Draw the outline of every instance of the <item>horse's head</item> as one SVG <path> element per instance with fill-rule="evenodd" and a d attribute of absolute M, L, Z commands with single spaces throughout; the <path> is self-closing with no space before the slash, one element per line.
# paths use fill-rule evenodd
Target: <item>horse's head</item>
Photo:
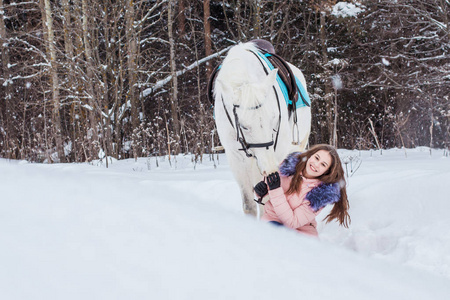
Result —
<path fill-rule="evenodd" d="M 216 91 L 220 90 L 223 99 L 223 103 L 229 115 L 233 125 L 235 133 L 236 141 L 246 154 L 255 158 L 261 174 L 268 174 L 276 170 L 280 162 L 276 160 L 274 149 L 280 125 L 280 104 L 276 97 L 273 87 L 276 82 L 277 69 L 271 71 L 268 75 L 262 74 L 258 80 L 251 81 L 249 78 L 256 77 L 250 73 L 242 79 L 242 74 L 232 80 L 224 80 L 223 74 L 221 70 L 216 82 Z"/>

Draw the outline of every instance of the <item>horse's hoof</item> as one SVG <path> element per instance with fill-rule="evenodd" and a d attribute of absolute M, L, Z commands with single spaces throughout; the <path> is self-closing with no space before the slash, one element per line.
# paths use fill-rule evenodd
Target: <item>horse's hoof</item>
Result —
<path fill-rule="evenodd" d="M 252 207 L 246 207 L 244 204 L 243 210 L 246 215 L 251 215 L 256 217 L 257 215 L 257 213 L 256 208 Z"/>

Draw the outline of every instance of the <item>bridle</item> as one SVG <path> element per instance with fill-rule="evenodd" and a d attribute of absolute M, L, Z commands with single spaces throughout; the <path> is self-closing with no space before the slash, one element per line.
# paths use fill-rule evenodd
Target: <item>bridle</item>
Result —
<path fill-rule="evenodd" d="M 247 157 L 253 157 L 253 154 L 249 153 L 248 149 L 255 148 L 266 148 L 266 150 L 268 150 L 270 146 L 274 145 L 275 144 L 274 140 L 264 143 L 247 143 L 247 142 L 244 135 L 242 131 L 242 127 L 240 124 L 238 116 L 236 109 L 239 108 L 239 105 L 233 105 L 233 112 L 235 119 L 236 132 L 237 140 L 241 145 L 243 149 L 237 149 L 243 151 L 244 151 Z M 261 103 L 260 105 L 250 108 L 248 109 L 257 109 L 261 107 Z M 278 129 L 277 131 L 277 139 L 278 137 Z"/>
<path fill-rule="evenodd" d="M 263 143 L 248 143 L 245 138 L 239 119 L 236 109 L 241 107 L 238 105 L 233 105 L 234 124 L 222 98 L 222 101 L 226 115 L 231 125 L 236 131 L 236 140 L 240 143 L 242 148 L 237 150 L 244 151 L 247 157 L 253 157 L 254 155 L 247 150 L 254 148 L 266 148 L 267 151 L 270 146 L 274 145 L 274 149 L 275 151 L 278 139 L 279 131 L 281 120 L 281 111 L 278 124 L 276 132 L 277 132 L 275 140 Z M 262 104 L 246 109 L 253 109 L 255 110 L 260 108 L 263 105 Z M 277 98 L 278 100 L 278 95 Z"/>
<path fill-rule="evenodd" d="M 247 157 L 254 157 L 254 155 L 248 151 L 252 148 L 266 148 L 267 151 L 270 146 L 274 146 L 274 152 L 276 149 L 277 143 L 278 141 L 279 131 L 281 124 L 281 110 L 278 95 L 274 86 L 273 85 L 273 89 L 276 96 L 278 106 L 279 114 L 278 124 L 277 126 L 276 135 L 275 140 L 263 143 L 248 143 L 245 138 L 239 119 L 236 109 L 241 107 L 238 105 L 233 105 L 234 124 L 228 111 L 225 105 L 225 103 L 222 96 L 222 101 L 225 112 L 228 119 L 231 125 L 236 131 L 236 140 L 240 143 L 242 148 L 237 150 L 244 151 Z M 260 109 L 263 104 L 260 103 L 256 106 L 248 108 L 246 109 L 255 110 Z"/>

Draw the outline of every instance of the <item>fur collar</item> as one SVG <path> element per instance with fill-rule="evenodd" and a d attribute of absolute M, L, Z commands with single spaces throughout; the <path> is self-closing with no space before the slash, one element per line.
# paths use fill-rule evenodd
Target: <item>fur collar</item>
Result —
<path fill-rule="evenodd" d="M 329 204 L 332 204 L 339 201 L 340 195 L 340 187 L 339 183 L 332 183 L 328 184 L 322 183 L 315 187 L 304 197 L 310 202 L 310 206 L 315 212 Z M 279 170 L 281 175 L 288 177 L 294 175 L 296 166 L 299 161 L 300 152 L 293 152 L 287 156 L 285 160 L 281 164 Z"/>

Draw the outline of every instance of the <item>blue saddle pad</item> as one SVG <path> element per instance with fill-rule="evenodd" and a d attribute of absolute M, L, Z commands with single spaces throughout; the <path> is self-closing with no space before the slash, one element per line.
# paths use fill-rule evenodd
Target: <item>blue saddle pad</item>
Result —
<path fill-rule="evenodd" d="M 295 78 L 298 93 L 300 94 L 296 103 L 296 108 L 302 107 L 309 106 L 311 105 L 311 101 L 307 92 L 303 85 L 297 77 L 296 75 Z M 283 94 L 283 96 L 285 100 L 287 105 L 292 105 L 292 99 L 289 99 L 288 92 L 288 90 L 285 84 L 279 75 L 277 73 L 277 81 Z M 271 62 L 266 58 L 269 57 L 272 55 L 268 53 L 263 54 L 258 51 L 257 54 L 264 62 L 270 70 L 271 70 L 275 69 Z M 304 102 L 306 100 L 307 104 Z M 304 101 L 302 99 L 303 97 Z"/>

